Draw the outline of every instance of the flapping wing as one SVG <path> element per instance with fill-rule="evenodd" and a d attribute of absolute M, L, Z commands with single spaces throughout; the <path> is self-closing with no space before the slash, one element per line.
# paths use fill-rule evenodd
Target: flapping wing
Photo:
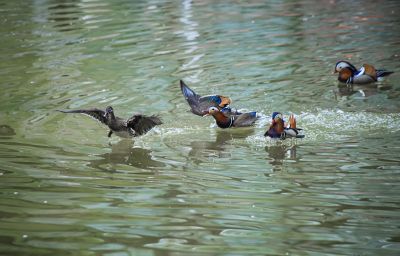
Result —
<path fill-rule="evenodd" d="M 202 116 L 206 113 L 207 113 L 209 108 L 212 107 L 216 107 L 219 109 L 226 106 L 230 104 L 231 100 L 229 97 L 227 97 L 219 95 L 213 95 L 201 96 L 197 94 L 191 89 L 181 80 L 180 82 L 181 90 L 190 107 L 191 107 L 191 112 L 197 115 Z"/>
<path fill-rule="evenodd" d="M 180 81 L 180 85 L 182 93 L 191 108 L 192 113 L 193 113 L 197 115 L 202 116 L 204 115 L 203 111 L 208 109 L 204 109 L 201 107 L 199 99 L 201 98 L 201 96 L 197 94 L 191 89 L 181 80 Z"/>
<path fill-rule="evenodd" d="M 135 131 L 135 136 L 139 136 L 144 134 L 151 130 L 154 126 L 163 124 L 159 117 L 154 115 L 150 116 L 146 116 L 141 114 L 136 114 L 127 120 L 127 126 Z"/>
<path fill-rule="evenodd" d="M 93 108 L 94 109 L 89 109 L 67 110 L 58 110 L 59 112 L 66 113 L 78 113 L 86 115 L 91 117 L 104 124 L 108 124 L 106 122 L 105 111 L 99 109 Z"/>

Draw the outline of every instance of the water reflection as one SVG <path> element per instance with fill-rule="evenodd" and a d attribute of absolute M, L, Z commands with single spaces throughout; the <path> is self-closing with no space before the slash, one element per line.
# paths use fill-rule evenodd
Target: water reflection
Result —
<path fill-rule="evenodd" d="M 154 160 L 151 155 L 152 151 L 145 149 L 141 148 L 133 147 L 135 141 L 127 139 L 122 139 L 118 143 L 109 145 L 111 148 L 111 152 L 100 155 L 101 159 L 95 160 L 90 161 L 89 166 L 100 170 L 113 172 L 117 171 L 117 165 L 120 164 L 127 165 L 143 169 L 150 169 L 165 166 L 164 163 Z"/>
<path fill-rule="evenodd" d="M 70 248 L 76 248 L 78 254 L 190 255 L 194 251 L 200 255 L 231 254 L 243 255 L 284 254 L 348 255 L 352 254 L 399 255 L 398 206 L 400 202 L 398 184 L 399 148 L 396 143 L 400 126 L 398 72 L 376 87 L 336 87 L 336 77 L 327 76 L 338 59 L 349 58 L 356 63 L 371 62 L 396 70 L 400 68 L 398 60 L 399 34 L 394 28 L 399 27 L 399 1 L 350 2 L 346 5 L 333 1 L 277 1 L 265 3 L 258 1 L 160 1 L 49 0 L 43 1 L 4 1 L 2 7 L 1 48 L 1 123 L 10 126 L 0 126 L 0 198 L 1 212 L 0 227 L 2 250 L 5 255 L 45 254 L 58 255 Z M 226 93 L 237 101 L 234 105 L 270 113 L 279 106 L 281 111 L 300 113 L 299 124 L 308 134 L 299 146 L 283 143 L 258 144 L 258 138 L 266 128 L 224 130 L 210 128 L 196 117 L 176 112 L 185 103 L 175 81 L 186 78 L 204 91 Z M 87 127 L 79 121 L 73 129 L 57 116 L 46 113 L 66 105 L 77 108 L 111 104 L 130 112 L 133 106 L 139 110 L 163 115 L 164 122 L 161 135 L 147 136 L 140 140 L 148 149 L 138 148 L 139 141 L 122 140 L 110 147 L 78 133 Z M 382 86 L 390 84 L 394 87 L 386 92 Z M 70 139 L 74 135 L 82 140 L 78 143 Z M 339 101 L 334 98 L 333 89 L 337 90 Z M 393 112 L 382 113 L 387 108 Z"/>
<path fill-rule="evenodd" d="M 197 38 L 200 36 L 197 30 L 198 23 L 192 20 L 192 0 L 184 0 L 182 3 L 182 17 L 179 19 L 183 26 L 182 31 L 177 31 L 176 34 L 181 35 L 185 38 L 186 42 L 183 47 L 186 48 L 185 53 L 194 56 L 187 62 L 182 64 L 182 68 L 183 70 L 196 68 L 200 67 L 196 64 L 205 54 L 195 54 L 199 47 L 198 46 Z M 194 82 L 199 81 L 198 76 L 203 72 L 201 68 L 197 72 L 190 77 L 189 81 Z"/>
<path fill-rule="evenodd" d="M 371 84 L 359 86 L 357 85 L 351 85 L 339 84 L 337 88 L 334 91 L 335 100 L 339 100 L 340 97 L 344 97 L 349 98 L 347 97 L 358 98 L 365 98 L 376 95 L 382 92 L 383 91 L 389 90 L 393 87 L 392 86 L 383 84 Z"/>
<path fill-rule="evenodd" d="M 62 32 L 66 32 L 76 30 L 81 28 L 79 22 L 82 11 L 81 13 L 80 9 L 78 4 L 82 1 L 72 0 L 67 1 L 56 1 L 55 4 L 48 6 L 49 15 L 48 19 L 57 31 Z"/>
<path fill-rule="evenodd" d="M 8 137 L 12 136 L 16 134 L 13 128 L 8 125 L 0 125 L 0 136 L 3 136 Z"/>
<path fill-rule="evenodd" d="M 197 141 L 192 141 L 190 144 L 191 149 L 189 153 L 189 157 L 199 160 L 205 157 L 210 157 L 227 158 L 231 157 L 230 151 L 225 151 L 225 145 L 226 145 L 233 140 L 238 139 L 244 139 L 254 134 L 255 130 L 252 128 L 243 128 L 241 129 L 230 129 L 224 130 L 218 128 L 216 136 L 215 141 L 203 141 L 205 140 Z"/>
<path fill-rule="evenodd" d="M 297 148 L 298 146 L 292 141 L 291 140 L 290 145 L 288 145 L 284 142 L 277 141 L 275 145 L 265 146 L 265 150 L 268 154 L 270 160 L 269 163 L 273 166 L 273 170 L 275 171 L 282 170 L 282 166 L 284 162 L 285 159 L 296 160 L 297 160 Z"/>

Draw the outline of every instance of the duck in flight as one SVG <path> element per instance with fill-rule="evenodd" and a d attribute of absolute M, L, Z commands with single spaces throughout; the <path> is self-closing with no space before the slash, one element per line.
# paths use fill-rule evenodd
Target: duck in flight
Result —
<path fill-rule="evenodd" d="M 110 137 L 114 132 L 117 136 L 126 138 L 139 136 L 145 134 L 157 125 L 163 124 L 159 117 L 154 115 L 150 116 L 139 114 L 135 114 L 131 117 L 126 120 L 122 118 L 118 117 L 114 115 L 114 111 L 112 107 L 108 106 L 105 111 L 95 108 L 89 109 L 67 110 L 57 110 L 64 113 L 78 113 L 82 114 L 87 115 L 108 126 L 110 130 L 109 129 L 108 137 Z"/>
<path fill-rule="evenodd" d="M 241 114 L 228 106 L 232 102 L 229 97 L 220 95 L 210 95 L 202 96 L 196 93 L 190 88 L 180 79 L 180 85 L 182 93 L 189 105 L 192 113 L 199 116 L 203 116 L 208 113 L 209 107 L 214 107 L 226 113 L 231 114 Z"/>

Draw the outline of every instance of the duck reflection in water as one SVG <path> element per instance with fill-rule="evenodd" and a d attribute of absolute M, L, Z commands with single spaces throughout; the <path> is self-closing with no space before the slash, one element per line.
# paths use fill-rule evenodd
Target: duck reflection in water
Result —
<path fill-rule="evenodd" d="M 224 130 L 220 130 L 220 129 L 216 131 L 216 137 L 215 141 L 206 141 L 202 140 L 198 141 L 193 141 L 190 145 L 191 149 L 189 153 L 189 158 L 195 158 L 198 162 L 200 159 L 207 158 L 199 162 L 209 162 L 208 157 L 225 158 L 230 158 L 231 156 L 230 152 L 224 150 L 227 143 L 232 140 L 237 139 L 243 139 L 254 134 L 254 128 L 242 128 L 238 129 L 234 128 L 235 129 Z"/>
<path fill-rule="evenodd" d="M 334 90 L 334 94 L 335 100 L 340 100 L 341 97 L 350 98 L 357 98 L 362 99 L 378 94 L 383 91 L 386 91 L 392 89 L 392 86 L 388 85 L 376 85 L 378 84 L 359 85 L 339 84 L 337 89 Z"/>
<path fill-rule="evenodd" d="M 292 144 L 288 145 L 285 143 L 281 142 L 277 142 L 277 144 L 264 147 L 269 156 L 269 162 L 273 167 L 274 171 L 283 169 L 282 168 L 282 166 L 285 159 L 293 160 L 297 160 L 297 146 L 296 144 L 292 145 Z"/>
<path fill-rule="evenodd" d="M 105 171 L 118 171 L 114 166 L 120 164 L 132 166 L 143 169 L 149 169 L 166 166 L 161 162 L 154 160 L 151 155 L 151 151 L 146 149 L 140 148 L 133 148 L 134 142 L 133 140 L 120 140 L 118 143 L 111 145 L 111 152 L 100 155 L 101 159 L 94 160 L 90 162 L 89 166 L 93 168 Z"/>
<path fill-rule="evenodd" d="M 8 125 L 0 125 L 0 136 L 3 137 L 10 137 L 14 135 L 16 135 L 15 130 L 11 127 Z"/>

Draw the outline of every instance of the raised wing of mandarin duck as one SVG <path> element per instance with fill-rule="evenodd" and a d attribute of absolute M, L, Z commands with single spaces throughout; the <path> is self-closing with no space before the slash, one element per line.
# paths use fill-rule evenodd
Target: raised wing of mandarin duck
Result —
<path fill-rule="evenodd" d="M 68 110 L 59 110 L 60 112 L 67 113 L 78 113 L 82 114 L 87 115 L 95 119 L 108 126 L 110 130 L 107 137 L 111 137 L 114 132 L 117 136 L 126 138 L 131 137 L 136 137 L 144 134 L 151 130 L 154 126 L 163 124 L 160 118 L 154 115 L 150 116 L 146 116 L 141 114 L 135 114 L 127 120 L 115 116 L 112 106 L 108 106 L 105 111 L 96 108 L 90 109 Z"/>
<path fill-rule="evenodd" d="M 213 95 L 201 96 L 196 93 L 191 89 L 180 79 L 180 84 L 181 90 L 186 100 L 191 108 L 191 112 L 197 115 L 202 116 L 207 113 L 210 107 L 215 107 L 224 112 L 228 114 L 240 114 L 235 110 L 231 109 L 228 105 L 231 103 L 231 99 L 228 97 L 220 95 Z"/>
<path fill-rule="evenodd" d="M 371 64 L 364 64 L 358 71 L 355 66 L 350 63 L 346 61 L 340 61 L 336 63 L 334 73 L 339 73 L 338 80 L 341 82 L 349 84 L 363 84 L 370 83 L 378 81 L 381 77 L 387 76 L 393 73 L 393 72 L 380 69 L 375 69 Z"/>
<path fill-rule="evenodd" d="M 296 120 L 293 114 L 289 116 L 289 126 L 285 128 L 284 120 L 282 114 L 279 112 L 273 112 L 272 117 L 272 122 L 269 128 L 264 134 L 264 136 L 267 136 L 273 138 L 279 138 L 283 140 L 287 138 L 304 138 L 305 136 L 301 134 L 299 134 L 300 128 L 297 128 L 296 124 Z"/>
<path fill-rule="evenodd" d="M 225 128 L 238 127 L 245 127 L 252 126 L 258 118 L 256 112 L 250 112 L 238 114 L 232 114 L 228 115 L 221 110 L 216 107 L 210 107 L 205 115 L 212 115 L 214 118 L 218 127 L 225 129 Z"/>

